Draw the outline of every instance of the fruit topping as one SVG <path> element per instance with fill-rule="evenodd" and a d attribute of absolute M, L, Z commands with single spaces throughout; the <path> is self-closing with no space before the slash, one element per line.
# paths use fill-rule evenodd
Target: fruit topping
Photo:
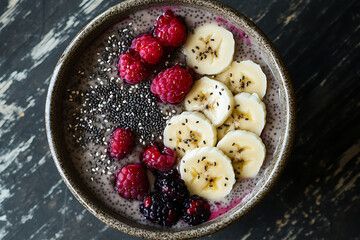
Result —
<path fill-rule="evenodd" d="M 185 201 L 184 205 L 182 218 L 183 220 L 191 225 L 197 225 L 202 223 L 208 220 L 211 214 L 210 210 L 210 206 L 208 202 L 204 199 L 203 198 L 196 195 L 192 195 Z"/>
<path fill-rule="evenodd" d="M 130 154 L 134 146 L 134 135 L 130 129 L 118 128 L 113 132 L 109 144 L 109 153 L 111 157 L 118 160 L 123 158 L 129 154 Z"/>
<path fill-rule="evenodd" d="M 120 55 L 118 63 L 118 69 L 120 77 L 124 79 L 127 83 L 134 84 L 138 83 L 144 79 L 149 76 L 149 71 L 145 65 L 144 64 L 139 55 L 139 54 L 132 52 L 127 52 Z"/>
<path fill-rule="evenodd" d="M 192 73 L 187 69 L 178 65 L 176 65 L 170 68 L 169 68 L 164 71 L 159 73 L 152 82 L 151 87 L 151 92 L 161 99 L 162 102 L 167 103 L 177 103 L 183 100 L 187 92 L 190 90 L 193 79 Z"/>
<path fill-rule="evenodd" d="M 215 24 L 206 24 L 196 28 L 193 34 L 189 34 L 189 35 L 184 46 L 184 53 L 185 53 L 188 66 L 193 67 L 196 73 L 210 75 L 214 74 L 218 74 L 226 69 L 232 62 L 235 49 L 235 42 L 232 33 L 224 28 L 219 26 Z"/>
<path fill-rule="evenodd" d="M 185 183 L 180 177 L 179 172 L 175 169 L 171 169 L 170 171 L 163 173 L 159 174 L 156 180 L 154 185 L 156 190 L 162 193 L 162 195 L 168 199 L 173 201 L 181 205 L 185 199 L 189 196 L 189 192 Z"/>
<path fill-rule="evenodd" d="M 259 64 L 257 64 L 250 60 L 244 61 L 233 61 L 229 67 L 223 72 L 215 76 L 215 79 L 220 81 L 226 84 L 232 92 L 237 93 L 245 92 L 250 93 L 257 93 L 260 99 L 264 97 L 267 87 L 267 79 Z"/>
<path fill-rule="evenodd" d="M 215 147 L 201 147 L 188 152 L 185 155 L 181 160 L 179 168 L 180 173 L 191 194 L 197 195 L 205 198 L 209 200 L 220 200 L 229 194 L 235 183 L 235 176 L 233 167 L 229 158 L 222 151 Z"/>
<path fill-rule="evenodd" d="M 242 130 L 229 131 L 218 143 L 217 147 L 221 150 L 231 159 L 232 165 L 234 169 L 236 177 L 242 179 L 247 178 L 251 178 L 255 177 L 258 173 L 262 165 L 266 155 L 266 150 L 265 146 L 260 137 L 253 133 L 248 131 Z"/>
<path fill-rule="evenodd" d="M 143 158 L 142 159 L 146 166 L 153 170 L 158 170 L 164 172 L 164 171 L 168 171 L 176 162 L 176 156 L 175 152 L 171 149 L 165 146 L 160 151 L 158 147 L 155 143 L 151 143 L 145 150 L 143 154 Z"/>
<path fill-rule="evenodd" d="M 181 157 L 189 150 L 200 148 L 206 146 L 215 146 L 217 139 L 217 133 L 216 129 L 206 117 L 202 113 L 198 112 L 187 112 L 187 111 L 172 117 L 169 121 L 167 125 L 164 130 L 164 144 L 169 147 L 175 150 L 178 156 Z"/>
<path fill-rule="evenodd" d="M 180 216 L 180 208 L 172 201 L 167 199 L 159 193 L 155 192 L 145 197 L 143 202 L 140 206 L 140 211 L 145 217 L 147 219 L 154 223 L 156 223 L 165 226 L 171 226 L 175 224 L 179 220 Z"/>
<path fill-rule="evenodd" d="M 160 41 L 163 46 L 176 47 L 180 46 L 185 42 L 187 34 L 185 24 L 177 17 L 174 14 L 171 10 L 167 10 L 164 14 L 158 17 L 154 24 L 155 29 L 154 34 Z"/>
<path fill-rule="evenodd" d="M 149 185 L 146 173 L 144 169 L 141 164 L 132 164 L 134 165 L 129 165 L 122 168 L 116 171 L 115 175 L 116 181 L 115 185 L 115 189 L 119 194 L 121 196 L 127 199 L 143 200 L 144 196 L 148 194 Z"/>
<path fill-rule="evenodd" d="M 139 53 L 140 57 L 146 62 L 149 64 L 155 64 L 159 63 L 162 59 L 163 55 L 163 49 L 158 39 L 153 37 L 149 34 L 145 34 L 133 40 L 132 44 L 130 48 L 135 51 Z"/>
<path fill-rule="evenodd" d="M 205 115 L 216 127 L 224 123 L 224 122 L 231 114 L 233 110 L 234 106 L 234 100 L 233 95 L 226 85 L 220 82 L 207 77 L 203 77 L 195 82 L 192 88 L 186 96 L 185 99 L 185 109 L 189 111 L 202 111 Z"/>
<path fill-rule="evenodd" d="M 256 93 L 251 94 L 243 92 L 234 96 L 235 105 L 234 109 L 231 114 L 225 122 L 217 128 L 218 140 L 222 138 L 229 132 L 235 130 L 247 130 L 253 132 L 258 135 L 260 135 L 265 125 L 266 119 L 266 108 L 264 103 L 260 99 Z"/>

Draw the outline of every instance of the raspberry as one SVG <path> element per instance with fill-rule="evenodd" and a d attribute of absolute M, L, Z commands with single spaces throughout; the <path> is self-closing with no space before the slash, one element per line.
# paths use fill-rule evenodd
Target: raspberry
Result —
<path fill-rule="evenodd" d="M 154 143 L 153 143 L 146 148 L 143 154 L 143 161 L 150 169 L 154 169 L 158 170 L 162 172 L 167 171 L 174 165 L 176 161 L 176 157 L 175 153 L 172 149 L 165 147 L 163 147 L 161 153 L 159 150 L 158 146 Z"/>
<path fill-rule="evenodd" d="M 115 174 L 116 181 L 115 188 L 119 195 L 127 199 L 131 199 L 142 200 L 144 196 L 148 194 L 149 185 L 146 173 L 141 164 L 132 164 L 134 165 L 129 165 L 125 167 L 121 168 L 121 170 L 117 170 Z"/>
<path fill-rule="evenodd" d="M 162 197 L 160 193 L 155 192 L 150 194 L 149 196 L 145 197 L 144 202 L 140 206 L 140 211 L 145 217 L 147 219 L 154 223 L 156 223 L 165 226 L 171 226 L 175 224 L 179 220 L 180 216 L 180 210 L 178 206 L 173 202 L 166 199 Z"/>
<path fill-rule="evenodd" d="M 149 34 L 145 34 L 145 35 L 139 37 L 133 40 L 131 47 L 134 51 L 138 52 L 140 56 L 143 60 L 149 64 L 156 64 L 160 62 L 163 56 L 163 49 L 158 39 L 157 39 L 153 37 Z"/>
<path fill-rule="evenodd" d="M 193 76 L 189 70 L 178 65 L 176 65 L 167 69 L 163 72 L 160 72 L 153 80 L 151 84 L 151 92 L 161 99 L 165 103 L 177 103 L 183 100 L 186 94 L 190 90 L 193 80 Z"/>
<path fill-rule="evenodd" d="M 165 198 L 170 199 L 180 205 L 182 204 L 185 199 L 189 196 L 189 192 L 186 186 L 184 181 L 181 179 L 179 174 L 177 170 L 175 169 L 171 169 L 170 171 L 163 173 L 158 174 L 154 185 L 156 190 L 162 193 Z"/>
<path fill-rule="evenodd" d="M 182 217 L 184 221 L 190 224 L 191 225 L 197 225 L 204 222 L 208 220 L 211 214 L 210 210 L 210 206 L 206 200 L 196 195 L 193 195 L 186 200 L 184 204 L 183 215 Z"/>
<path fill-rule="evenodd" d="M 167 10 L 164 14 L 158 17 L 154 24 L 155 28 L 154 34 L 159 40 L 163 46 L 177 47 L 182 45 L 185 42 L 187 34 L 186 33 L 186 28 L 183 22 L 178 18 L 177 18 L 171 10 Z"/>
<path fill-rule="evenodd" d="M 145 65 L 143 63 L 140 57 L 137 53 L 136 53 L 127 52 L 120 55 L 118 63 L 118 68 L 121 79 L 122 78 L 127 82 L 133 84 L 137 83 L 148 77 L 149 73 L 149 71 Z"/>
<path fill-rule="evenodd" d="M 111 137 L 109 144 L 109 152 L 111 157 L 118 160 L 123 158 L 127 155 L 130 154 L 134 146 L 134 136 L 131 130 L 122 128 L 117 128 Z"/>

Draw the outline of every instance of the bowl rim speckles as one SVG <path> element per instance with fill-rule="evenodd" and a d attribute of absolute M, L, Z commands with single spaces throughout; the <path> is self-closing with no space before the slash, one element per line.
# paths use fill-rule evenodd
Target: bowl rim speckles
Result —
<path fill-rule="evenodd" d="M 185 239 L 199 237 L 216 232 L 237 220 L 248 212 L 261 201 L 273 186 L 282 171 L 291 151 L 295 128 L 295 112 L 294 95 L 290 77 L 282 60 L 272 43 L 268 39 L 254 23 L 237 11 L 219 2 L 204 0 L 128 0 L 113 7 L 96 17 L 78 33 L 65 50 L 55 68 L 49 86 L 45 109 L 46 131 L 51 152 L 56 166 L 62 178 L 70 190 L 83 206 L 102 221 L 114 228 L 129 234 L 149 239 Z M 136 223 L 110 211 L 103 205 L 84 187 L 68 161 L 66 150 L 63 139 L 63 130 L 61 118 L 61 109 L 64 93 L 64 83 L 72 67 L 77 55 L 83 50 L 85 46 L 108 27 L 124 18 L 133 12 L 148 8 L 162 6 L 187 6 L 205 10 L 225 19 L 244 31 L 255 40 L 260 49 L 267 59 L 269 65 L 278 81 L 281 98 L 283 117 L 283 126 L 278 146 L 264 177 L 257 185 L 246 203 L 238 205 L 223 215 L 202 225 L 180 229 L 167 229 L 153 228 Z"/>

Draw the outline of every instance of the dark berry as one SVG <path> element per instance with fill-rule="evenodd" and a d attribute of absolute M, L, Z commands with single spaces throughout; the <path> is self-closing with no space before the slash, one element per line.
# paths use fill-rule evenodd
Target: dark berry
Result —
<path fill-rule="evenodd" d="M 185 183 L 180 177 L 179 172 L 175 169 L 171 169 L 170 171 L 163 173 L 159 173 L 155 181 L 155 189 L 160 192 L 167 198 L 179 204 L 183 204 L 181 203 L 189 196 L 189 192 Z"/>
<path fill-rule="evenodd" d="M 156 193 L 152 193 L 146 197 L 143 202 L 140 206 L 140 211 L 145 217 L 147 219 L 154 223 L 165 226 L 171 226 L 177 223 L 180 217 L 180 208 L 173 202 L 165 198 L 159 193 L 155 192 Z"/>
<path fill-rule="evenodd" d="M 196 195 L 193 195 L 189 197 L 189 198 L 185 200 L 184 205 L 182 216 L 183 220 L 191 225 L 197 225 L 207 221 L 209 218 L 211 214 L 210 210 L 210 206 L 208 202 L 204 199 L 203 198 Z"/>

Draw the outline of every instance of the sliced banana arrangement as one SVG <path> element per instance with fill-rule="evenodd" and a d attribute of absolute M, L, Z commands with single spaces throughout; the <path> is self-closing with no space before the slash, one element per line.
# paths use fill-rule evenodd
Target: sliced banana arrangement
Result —
<path fill-rule="evenodd" d="M 235 176 L 233 167 L 230 160 L 222 151 L 215 147 L 202 147 L 204 148 L 195 149 L 187 152 L 180 162 L 179 169 L 181 176 L 188 188 L 191 194 L 195 194 L 210 200 L 218 200 L 229 194 L 235 182 Z"/>
<path fill-rule="evenodd" d="M 225 70 L 230 64 L 232 62 L 235 48 L 235 42 L 232 33 L 224 28 L 218 26 L 214 24 L 206 24 L 195 29 L 193 34 L 190 34 L 187 38 L 187 40 L 184 46 L 184 53 L 185 53 L 188 66 L 193 67 L 198 74 L 206 75 L 217 74 Z"/>
<path fill-rule="evenodd" d="M 215 146 L 217 142 L 217 134 L 216 129 L 206 117 L 202 113 L 198 112 L 183 112 L 182 114 L 172 117 L 167 125 L 164 130 L 164 142 L 165 146 L 172 148 L 176 152 L 179 157 L 182 157 L 189 150 L 206 146 Z"/>
<path fill-rule="evenodd" d="M 214 126 L 220 126 L 230 115 L 233 110 L 234 106 L 234 101 L 232 92 L 228 89 L 226 85 L 218 81 L 211 79 L 207 77 L 203 77 L 195 82 L 191 90 L 186 96 L 184 101 L 186 110 L 195 111 L 202 111 L 211 121 Z"/>
<path fill-rule="evenodd" d="M 235 103 L 234 109 L 230 116 L 222 125 L 217 128 L 218 134 L 218 140 L 222 139 L 228 132 L 235 130 L 247 130 L 252 132 L 260 136 L 261 133 L 265 125 L 266 119 L 266 108 L 264 103 L 260 99 L 256 93 L 251 94 L 243 92 L 238 94 L 234 97 Z"/>
<path fill-rule="evenodd" d="M 224 83 L 229 87 L 232 92 L 237 93 L 244 92 L 253 93 L 257 93 L 261 100 L 263 98 L 266 92 L 267 86 L 267 81 L 266 76 L 259 65 L 250 60 L 244 61 L 233 61 L 229 68 L 214 78 Z"/>
<path fill-rule="evenodd" d="M 195 29 L 193 34 L 189 35 L 184 46 L 184 52 L 186 56 L 187 65 L 203 76 L 194 83 L 184 100 L 184 107 L 186 111 L 181 114 L 171 118 L 164 131 L 164 144 L 176 151 L 180 159 L 178 167 L 182 178 L 185 182 L 191 194 L 195 194 L 210 200 L 220 200 L 229 194 L 237 179 L 253 178 L 258 174 L 265 158 L 266 148 L 260 137 L 266 122 L 266 108 L 262 100 L 267 90 L 267 79 L 259 64 L 249 60 L 241 61 L 233 61 L 235 46 L 233 34 L 224 28 L 213 24 L 206 24 Z"/>
<path fill-rule="evenodd" d="M 251 178 L 255 177 L 258 173 L 262 165 L 265 158 L 266 150 L 265 146 L 262 141 L 260 137 L 253 133 L 248 131 L 242 130 L 236 130 L 228 133 L 218 142 L 217 147 L 221 150 L 231 159 L 234 170 L 237 178 L 243 179 L 246 178 Z"/>

